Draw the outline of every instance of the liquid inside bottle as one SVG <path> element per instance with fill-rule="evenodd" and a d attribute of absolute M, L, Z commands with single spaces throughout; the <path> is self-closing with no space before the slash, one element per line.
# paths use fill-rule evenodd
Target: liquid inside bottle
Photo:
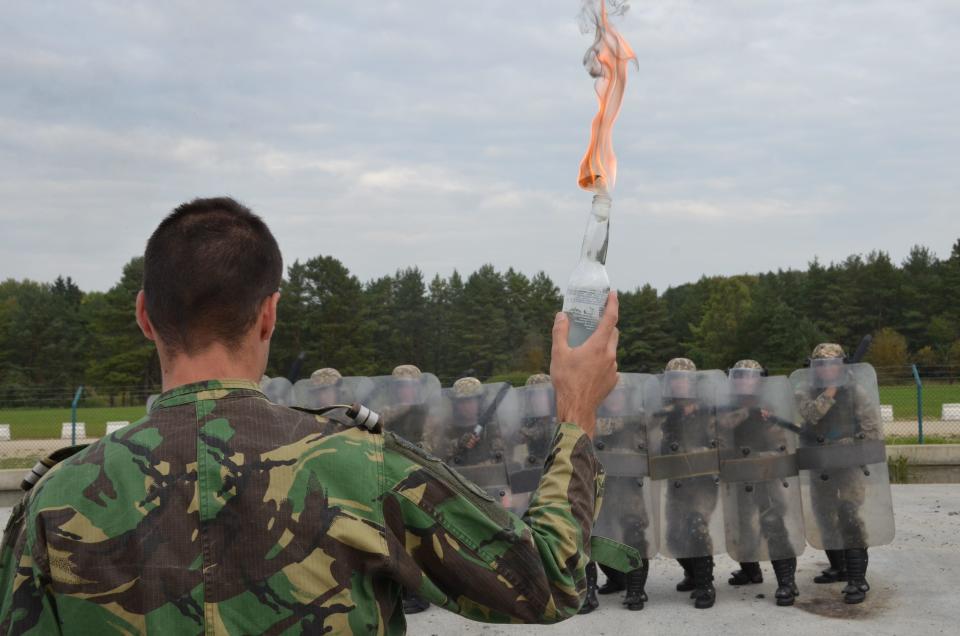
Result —
<path fill-rule="evenodd" d="M 595 330 L 602 316 L 610 289 L 610 284 L 605 265 L 609 235 L 609 218 L 611 199 L 607 194 L 596 194 L 593 199 L 593 203 L 582 245 L 580 261 L 570 277 L 564 297 L 563 311 L 569 316 L 570 326 L 568 341 L 571 346 L 578 346 L 585 342 Z"/>

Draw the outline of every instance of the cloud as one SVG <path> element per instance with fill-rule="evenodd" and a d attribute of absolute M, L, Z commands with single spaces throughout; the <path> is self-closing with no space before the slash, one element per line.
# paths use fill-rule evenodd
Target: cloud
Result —
<path fill-rule="evenodd" d="M 88 5 L 20 3 L 7 8 L 0 36 L 0 273 L 49 281 L 59 273 L 74 275 L 85 288 L 106 289 L 165 212 L 192 196 L 231 193 L 266 216 L 290 261 L 323 253 L 338 257 L 363 279 L 419 264 L 430 274 L 470 270 L 486 262 L 532 273 L 543 268 L 561 285 L 576 261 L 590 198 L 574 184 L 596 105 L 592 83 L 579 64 L 590 39 L 576 28 L 577 1 L 389 2 L 339 5 L 115 2 L 105 0 Z M 912 243 L 925 243 L 944 257 L 956 236 L 957 164 L 960 146 L 960 76 L 951 61 L 960 54 L 960 7 L 954 1 L 816 0 L 800 3 L 666 0 L 638 3 L 617 23 L 639 56 L 613 136 L 620 162 L 608 264 L 614 284 L 628 288 L 648 281 L 661 288 L 711 274 L 803 266 L 815 254 L 825 261 L 879 247 L 902 259 Z"/>

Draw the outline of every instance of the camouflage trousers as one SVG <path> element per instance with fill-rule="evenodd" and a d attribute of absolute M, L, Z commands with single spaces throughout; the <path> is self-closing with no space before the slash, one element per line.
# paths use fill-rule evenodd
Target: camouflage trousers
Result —
<path fill-rule="evenodd" d="M 865 527 L 860 511 L 865 499 L 864 476 L 859 467 L 840 469 L 832 474 L 829 480 L 824 481 L 813 475 L 810 480 L 810 494 L 811 504 L 824 545 L 842 545 L 847 549 L 868 547 Z"/>
<path fill-rule="evenodd" d="M 709 556 L 713 554 L 713 543 L 709 528 L 712 515 L 716 508 L 719 494 L 719 487 L 711 475 L 676 480 L 667 484 L 665 496 L 666 520 L 666 536 L 669 550 L 672 554 L 690 557 Z"/>

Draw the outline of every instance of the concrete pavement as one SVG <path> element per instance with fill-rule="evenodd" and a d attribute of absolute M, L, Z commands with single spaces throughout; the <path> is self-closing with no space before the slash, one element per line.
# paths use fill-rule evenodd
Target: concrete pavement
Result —
<path fill-rule="evenodd" d="M 893 490 L 898 535 L 893 545 L 871 549 L 868 577 L 872 588 L 864 605 L 846 606 L 841 597 L 842 585 L 814 585 L 811 580 L 827 564 L 823 553 L 809 549 L 799 560 L 798 581 L 802 592 L 795 607 L 781 608 L 774 606 L 775 579 L 768 563 L 764 565 L 764 584 L 737 588 L 727 585 L 726 578 L 737 565 L 726 556 L 717 557 L 717 605 L 709 610 L 695 610 L 688 595 L 673 590 L 682 573 L 677 563 L 660 557 L 652 561 L 647 590 L 650 600 L 642 612 L 628 612 L 620 606 L 620 598 L 602 597 L 601 608 L 589 616 L 578 616 L 554 626 L 509 626 L 475 623 L 436 608 L 408 618 L 409 634 L 518 635 L 584 636 L 591 635 L 664 634 L 705 636 L 715 634 L 826 636 L 836 634 L 890 635 L 901 634 L 918 635 L 956 633 L 960 619 L 960 597 L 957 592 L 960 573 L 960 485 L 942 484 L 894 485 Z M 11 509 L 0 506 L 0 524 L 5 524 Z M 9 498 L 0 504 L 11 505 Z"/>
<path fill-rule="evenodd" d="M 828 564 L 823 553 L 809 548 L 799 560 L 798 581 L 802 593 L 794 607 L 782 608 L 774 606 L 775 578 L 769 564 L 763 564 L 764 584 L 735 588 L 725 582 L 736 564 L 726 556 L 716 557 L 717 603 L 711 610 L 695 610 L 688 595 L 673 590 L 682 573 L 676 562 L 662 558 L 653 559 L 647 590 L 650 600 L 642 612 L 628 612 L 620 606 L 621 597 L 601 597 L 601 608 L 588 616 L 578 616 L 554 626 L 510 626 L 477 624 L 436 608 L 408 618 L 409 634 L 518 635 L 584 636 L 589 635 L 665 634 L 706 636 L 716 634 L 758 634 L 812 636 L 839 634 L 886 635 L 956 633 L 960 626 L 960 597 L 957 592 L 960 572 L 960 485 L 893 485 L 897 537 L 893 545 L 871 549 L 868 579 L 872 588 L 864 605 L 845 606 L 840 593 L 843 584 L 815 585 L 811 579 Z"/>

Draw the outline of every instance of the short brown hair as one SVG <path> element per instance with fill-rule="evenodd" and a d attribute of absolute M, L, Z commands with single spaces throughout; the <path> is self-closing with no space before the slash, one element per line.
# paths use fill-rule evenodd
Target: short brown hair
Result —
<path fill-rule="evenodd" d="M 235 350 L 242 336 L 254 323 L 263 300 L 280 288 L 283 264 L 277 242 L 263 220 L 246 207 L 229 197 L 194 199 L 179 206 L 163 220 L 147 242 L 144 260 L 144 288 L 147 314 L 160 339 L 173 351 L 191 354 L 219 342 Z"/>

